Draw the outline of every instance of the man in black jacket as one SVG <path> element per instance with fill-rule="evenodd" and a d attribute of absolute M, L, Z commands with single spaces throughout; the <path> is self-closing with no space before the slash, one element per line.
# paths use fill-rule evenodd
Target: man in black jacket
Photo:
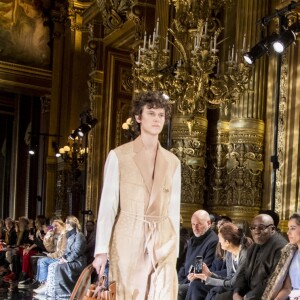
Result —
<path fill-rule="evenodd" d="M 188 289 L 189 285 L 189 281 L 187 277 L 190 272 L 190 268 L 194 263 L 196 256 L 203 256 L 203 262 L 209 267 L 211 266 L 213 259 L 214 261 L 216 247 L 218 242 L 218 238 L 215 232 L 211 228 L 211 222 L 209 214 L 204 210 L 198 210 L 192 215 L 191 222 L 193 232 L 194 236 L 189 239 L 188 245 L 187 252 L 184 264 L 181 267 L 178 273 L 179 285 L 178 300 L 184 300 L 186 296 Z"/>
<path fill-rule="evenodd" d="M 241 269 L 238 275 L 234 288 L 233 300 L 240 300 L 244 299 L 249 300 L 260 300 L 266 286 L 268 279 L 274 270 L 279 260 L 282 248 L 287 242 L 282 235 L 277 232 L 272 217 L 266 214 L 260 214 L 254 218 L 250 226 L 251 233 L 254 241 L 254 244 L 250 246 L 247 253 L 246 262 Z"/>

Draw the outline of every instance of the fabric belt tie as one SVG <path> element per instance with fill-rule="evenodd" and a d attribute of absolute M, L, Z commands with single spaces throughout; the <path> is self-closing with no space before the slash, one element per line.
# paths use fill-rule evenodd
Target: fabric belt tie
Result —
<path fill-rule="evenodd" d="M 144 248 L 144 252 L 148 251 L 148 254 L 150 258 L 152 266 L 153 266 L 154 272 L 156 275 L 156 270 L 154 256 L 154 252 L 155 234 L 157 227 L 157 225 L 167 219 L 168 219 L 168 216 L 160 216 L 144 215 L 140 215 L 122 210 L 121 209 L 120 214 L 126 215 L 124 216 L 132 217 L 136 220 L 140 221 L 147 224 L 148 226 L 149 231 L 147 234 Z"/>

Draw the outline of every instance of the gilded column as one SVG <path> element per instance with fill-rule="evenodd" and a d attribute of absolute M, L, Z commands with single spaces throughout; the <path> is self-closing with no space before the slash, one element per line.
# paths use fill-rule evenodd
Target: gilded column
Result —
<path fill-rule="evenodd" d="M 262 172 L 264 168 L 264 150 L 263 146 L 264 138 L 264 122 L 263 120 L 265 112 L 266 87 L 263 83 L 267 73 L 267 67 L 265 58 L 256 61 L 251 80 L 249 84 L 249 92 L 243 94 L 240 99 L 230 107 L 228 123 L 220 118 L 215 135 L 211 140 L 209 158 L 210 156 L 210 164 L 208 188 L 209 194 L 208 201 L 206 204 L 210 211 L 231 216 L 237 221 L 250 220 L 258 211 L 262 205 L 262 191 L 263 187 L 262 176 Z M 225 48 L 231 47 L 235 44 L 235 49 L 241 49 L 243 44 L 244 36 L 246 36 L 247 48 L 256 44 L 260 38 L 260 32 L 261 28 L 255 23 L 268 13 L 268 8 L 267 1 L 253 0 L 236 0 L 236 6 L 231 7 L 227 12 L 225 20 L 225 35 L 231 33 L 228 41 L 226 41 Z M 226 59 L 227 55 L 223 55 L 223 59 Z"/>
<path fill-rule="evenodd" d="M 182 181 L 181 204 L 181 214 L 184 220 L 188 223 L 193 212 L 199 209 L 203 206 L 204 182 L 205 153 L 206 151 L 207 117 L 197 116 L 194 117 L 176 114 L 172 119 L 172 147 L 171 151 L 182 161 Z"/>

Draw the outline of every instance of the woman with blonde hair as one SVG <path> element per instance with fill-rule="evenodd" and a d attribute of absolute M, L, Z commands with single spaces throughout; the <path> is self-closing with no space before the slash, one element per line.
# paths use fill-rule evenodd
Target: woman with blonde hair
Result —
<path fill-rule="evenodd" d="M 78 219 L 74 216 L 68 216 L 65 221 L 66 227 L 67 246 L 64 254 L 60 257 L 58 261 L 53 263 L 49 266 L 46 287 L 42 294 L 46 294 L 48 298 L 55 299 L 69 299 L 72 293 L 72 291 L 82 271 L 86 265 L 85 249 L 86 247 L 86 240 L 81 230 L 81 226 Z"/>

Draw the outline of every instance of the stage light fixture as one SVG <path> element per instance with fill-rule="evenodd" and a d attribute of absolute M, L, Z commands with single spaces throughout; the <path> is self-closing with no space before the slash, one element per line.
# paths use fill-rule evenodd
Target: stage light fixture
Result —
<path fill-rule="evenodd" d="M 296 38 L 296 36 L 295 32 L 291 29 L 288 29 L 284 31 L 273 44 L 273 48 L 276 53 L 281 53 L 294 42 L 295 42 Z"/>
<path fill-rule="evenodd" d="M 75 140 L 78 135 L 78 129 L 77 129 L 73 131 L 72 132 L 69 136 L 69 139 L 74 140 Z"/>
<path fill-rule="evenodd" d="M 35 156 L 35 150 L 33 149 L 29 149 L 28 153 L 33 156 L 34 154 Z"/>
<path fill-rule="evenodd" d="M 243 56 L 245 61 L 249 64 L 253 64 L 255 60 L 259 58 L 267 52 L 267 48 L 264 42 L 262 41 L 252 47 L 250 51 L 245 53 Z"/>
<path fill-rule="evenodd" d="M 266 37 L 258 43 L 253 47 L 252 47 L 250 51 L 245 53 L 243 56 L 245 61 L 250 65 L 254 63 L 255 61 L 266 53 L 268 53 L 270 47 L 278 38 L 278 34 L 276 33 L 272 33 L 271 35 Z"/>
<path fill-rule="evenodd" d="M 81 124 L 78 128 L 78 134 L 81 138 L 82 137 L 87 133 L 97 124 L 98 120 L 95 118 L 87 120 L 87 123 L 85 123 Z"/>

